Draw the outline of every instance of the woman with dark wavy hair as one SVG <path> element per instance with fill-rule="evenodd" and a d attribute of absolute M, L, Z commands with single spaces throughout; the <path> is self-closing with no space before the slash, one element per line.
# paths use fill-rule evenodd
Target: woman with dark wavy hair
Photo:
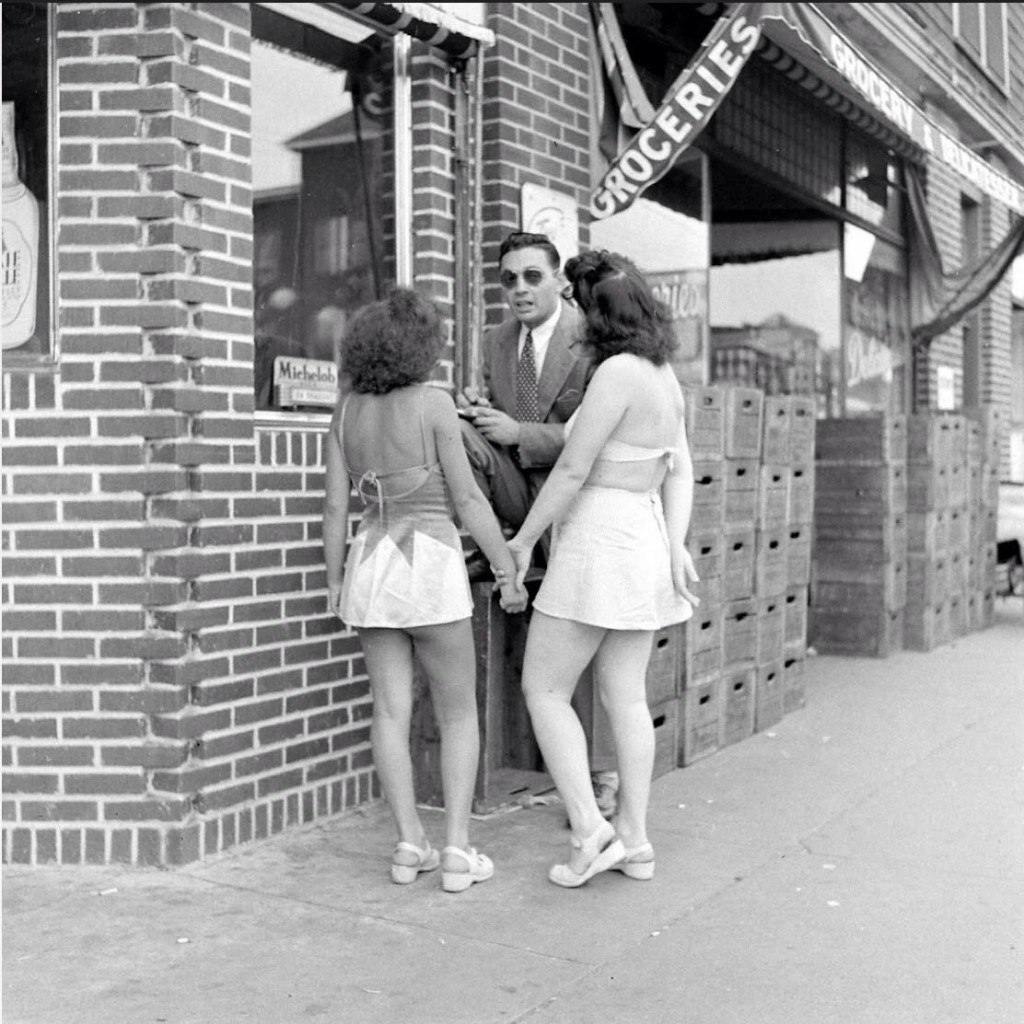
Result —
<path fill-rule="evenodd" d="M 444 345 L 440 317 L 432 303 L 408 289 L 395 289 L 389 297 L 362 308 L 351 321 L 343 341 L 342 370 L 351 388 L 335 411 L 326 441 L 326 497 L 323 527 L 330 611 L 359 633 L 373 697 L 371 736 L 375 766 L 399 833 L 390 868 L 393 881 L 402 884 L 440 866 L 445 891 L 462 891 L 493 876 L 492 860 L 468 846 L 468 828 L 479 755 L 474 643 L 471 628 L 472 599 L 455 514 L 490 560 L 497 579 L 510 581 L 516 569 L 494 513 L 475 482 L 462 442 L 455 404 L 450 394 L 426 383 Z M 427 840 L 416 806 L 409 742 L 412 707 L 414 654 L 427 676 L 441 735 L 441 773 L 445 804 L 446 840 L 440 856 Z M 345 562 L 344 558 L 351 486 L 356 487 L 366 508 Z M 523 611 L 526 591 L 507 581 L 501 587 L 501 604 L 508 611 Z"/>
<path fill-rule="evenodd" d="M 545 577 L 535 601 L 524 661 L 523 686 L 534 730 L 547 767 L 567 807 L 572 835 L 570 859 L 551 868 L 549 880 L 563 887 L 578 887 L 602 870 L 615 869 L 634 879 L 650 879 L 654 871 L 654 853 L 645 829 L 654 758 L 654 730 L 646 699 L 646 673 L 655 630 L 689 619 L 697 601 L 688 588 L 698 578 L 685 544 L 693 498 L 693 472 L 684 425 L 682 392 L 668 359 L 676 345 L 667 309 L 655 298 L 638 269 L 626 257 L 602 251 L 584 253 L 566 263 L 565 273 L 586 319 L 585 345 L 597 366 L 581 405 L 566 427 L 566 445 L 511 547 L 522 580 L 539 536 L 554 523 L 552 549 Z M 618 814 L 610 824 L 603 819 L 591 786 L 584 729 L 570 702 L 577 680 L 591 661 L 599 695 L 612 726 L 620 780 Z"/>

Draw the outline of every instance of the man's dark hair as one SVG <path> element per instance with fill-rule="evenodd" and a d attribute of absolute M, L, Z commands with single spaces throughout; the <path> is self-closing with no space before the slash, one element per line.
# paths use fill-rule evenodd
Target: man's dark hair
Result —
<path fill-rule="evenodd" d="M 616 253 L 590 250 L 568 260 L 564 272 L 572 286 L 574 299 L 586 318 L 586 343 L 592 351 L 595 365 L 616 354 L 629 353 L 646 358 L 656 365 L 664 365 L 677 346 L 670 310 L 653 293 L 639 269 L 626 257 Z"/>
<path fill-rule="evenodd" d="M 536 233 L 520 232 L 512 232 L 502 241 L 499 252 L 499 264 L 508 252 L 529 248 L 535 248 L 543 250 L 547 255 L 553 269 L 557 271 L 561 265 L 561 258 L 557 249 L 548 236 Z"/>
<path fill-rule="evenodd" d="M 384 394 L 397 388 L 424 382 L 428 379 L 443 349 L 444 339 L 440 314 L 432 302 L 411 289 L 394 288 L 386 298 L 369 304 L 355 314 L 346 329 L 342 345 L 342 370 L 349 378 L 353 389 L 361 393 Z"/>

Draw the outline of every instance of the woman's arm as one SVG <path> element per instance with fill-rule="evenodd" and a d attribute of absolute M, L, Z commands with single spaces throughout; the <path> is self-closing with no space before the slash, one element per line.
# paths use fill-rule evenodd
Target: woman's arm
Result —
<path fill-rule="evenodd" d="M 631 380 L 623 365 L 614 358 L 601 364 L 595 372 L 577 412 L 573 428 L 562 452 L 534 502 L 526 519 L 515 539 L 516 544 L 531 550 L 548 527 L 563 516 L 588 476 L 605 442 L 622 419 L 630 403 L 632 388 Z"/>
<path fill-rule="evenodd" d="M 341 588 L 347 535 L 350 494 L 350 482 L 341 439 L 340 405 L 332 419 L 327 436 L 325 456 L 326 490 L 323 518 L 323 538 L 328 588 L 329 611 L 340 619 Z"/>
<path fill-rule="evenodd" d="M 662 498 L 669 542 L 672 576 L 676 592 L 696 606 L 700 600 L 689 591 L 689 583 L 699 581 L 691 556 L 685 546 L 692 511 L 694 482 L 693 466 L 685 426 L 685 417 L 681 417 L 676 442 L 676 453 L 672 467 L 666 475 L 662 485 Z"/>
<path fill-rule="evenodd" d="M 455 404 L 449 395 L 439 390 L 427 391 L 426 408 L 427 422 L 433 430 L 438 456 L 448 489 L 460 521 L 482 550 L 499 580 L 506 580 L 501 586 L 502 606 L 506 611 L 522 611 L 526 605 L 526 592 L 515 581 L 515 565 L 493 509 L 476 483 L 464 447 Z"/>

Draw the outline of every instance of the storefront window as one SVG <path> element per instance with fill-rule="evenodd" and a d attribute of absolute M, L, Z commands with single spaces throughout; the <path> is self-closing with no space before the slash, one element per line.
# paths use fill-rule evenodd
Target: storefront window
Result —
<path fill-rule="evenodd" d="M 2 221 L 3 243 L 2 341 L 4 365 L 28 363 L 53 355 L 52 318 L 50 195 L 51 184 L 49 75 L 50 21 L 47 3 L 8 3 L 2 5 L 3 48 L 3 140 Z"/>
<path fill-rule="evenodd" d="M 334 407 L 338 390 L 340 343 L 348 320 L 357 309 L 381 295 L 389 282 L 395 281 L 392 83 L 391 44 L 349 20 L 338 17 L 338 35 L 254 5 L 252 62 L 255 343 L 255 393 L 257 410 L 322 412 Z"/>

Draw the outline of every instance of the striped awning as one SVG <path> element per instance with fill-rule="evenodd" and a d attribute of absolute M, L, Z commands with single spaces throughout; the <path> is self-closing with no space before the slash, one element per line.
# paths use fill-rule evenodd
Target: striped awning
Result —
<path fill-rule="evenodd" d="M 341 2 L 327 3 L 322 6 L 343 12 L 392 35 L 404 33 L 440 50 L 452 57 L 463 58 L 473 56 L 479 48 L 494 45 L 495 35 L 483 23 L 484 4 L 466 3 L 364 3 L 341 0 Z"/>

